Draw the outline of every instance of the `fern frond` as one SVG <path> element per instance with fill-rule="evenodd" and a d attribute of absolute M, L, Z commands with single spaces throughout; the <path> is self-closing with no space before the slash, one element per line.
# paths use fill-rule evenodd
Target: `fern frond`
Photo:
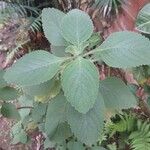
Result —
<path fill-rule="evenodd" d="M 11 14 L 12 11 L 18 15 L 22 17 L 25 17 L 30 15 L 31 16 L 35 16 L 39 15 L 40 10 L 32 4 L 33 2 L 32 3 L 30 2 L 25 1 L 25 0 L 17 2 L 19 1 L 16 0 L 6 0 L 5 3 L 5 11 L 6 9 L 9 13 L 11 17 L 12 12 Z"/>
<path fill-rule="evenodd" d="M 29 25 L 29 30 L 30 30 L 34 33 L 41 30 L 42 23 L 41 20 L 41 14 L 39 17 L 35 18 L 31 18 L 31 23 Z"/>
<path fill-rule="evenodd" d="M 94 6 L 100 10 L 100 11 L 103 15 L 105 17 L 109 15 L 113 12 L 113 13 L 118 14 L 119 10 L 119 9 L 121 5 L 126 3 L 126 0 L 95 0 Z"/>
<path fill-rule="evenodd" d="M 14 57 L 15 54 L 22 48 L 23 48 L 24 45 L 30 41 L 28 40 L 27 40 L 22 43 L 17 45 L 17 47 L 16 47 L 8 54 L 7 55 L 6 60 L 4 66 L 6 66 L 11 62 Z"/>
<path fill-rule="evenodd" d="M 137 131 L 134 132 L 130 134 L 129 139 L 131 142 L 130 141 L 131 145 L 131 148 L 134 150 L 150 150 L 150 122 L 146 121 L 144 122 L 140 120 L 138 120 L 137 123 Z"/>
<path fill-rule="evenodd" d="M 109 124 L 108 123 L 107 129 L 108 127 L 108 131 L 109 133 L 111 138 L 116 132 L 129 132 L 133 130 L 135 122 L 135 120 L 134 116 L 130 114 L 124 113 L 125 114 L 120 115 L 122 114 L 119 115 L 119 121 L 115 122 L 116 123 L 112 122 Z"/>

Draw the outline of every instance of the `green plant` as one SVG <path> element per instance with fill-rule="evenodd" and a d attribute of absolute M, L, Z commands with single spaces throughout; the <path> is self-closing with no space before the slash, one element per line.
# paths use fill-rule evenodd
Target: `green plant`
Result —
<path fill-rule="evenodd" d="M 137 29 L 141 32 L 143 33 L 150 34 L 150 4 L 148 4 L 144 6 L 139 13 L 137 18 L 136 25 Z"/>
<path fill-rule="evenodd" d="M 118 15 L 119 9 L 122 4 L 126 4 L 128 0 L 95 0 L 94 5 L 95 6 L 97 7 L 95 8 L 99 8 L 99 9 L 102 13 L 104 17 L 106 17 L 112 14 L 112 13 L 116 15 Z"/>
<path fill-rule="evenodd" d="M 134 130 L 134 128 L 136 121 L 135 117 L 133 115 L 125 113 L 121 114 L 120 114 L 116 117 L 117 119 L 117 121 L 111 122 L 107 124 L 109 125 L 106 125 L 107 131 L 105 132 L 108 132 L 110 137 L 111 137 L 118 132 L 121 133 L 126 132 L 128 133 Z"/>
<path fill-rule="evenodd" d="M 15 119 L 17 118 L 18 119 L 20 118 L 19 114 L 15 106 L 15 104 L 14 106 L 11 102 L 16 99 L 20 96 L 20 92 L 16 89 L 8 85 L 4 79 L 3 78 L 5 72 L 2 70 L 0 70 L 0 99 L 1 113 L 3 116 L 8 118 Z"/>
<path fill-rule="evenodd" d="M 120 139 L 117 141 L 117 147 L 119 150 L 121 149 L 125 149 L 125 145 L 129 145 L 127 146 L 134 150 L 147 150 L 149 149 L 150 139 L 150 127 L 149 120 L 142 120 L 138 118 L 139 117 L 132 113 L 123 112 L 122 114 L 117 114 L 115 117 L 111 118 L 111 121 L 106 123 L 105 130 L 106 128 L 105 134 L 108 135 L 108 138 L 112 138 L 115 136 L 119 136 L 116 138 Z M 105 142 L 107 140 L 106 138 Z"/>
<path fill-rule="evenodd" d="M 94 29 L 92 21 L 88 15 L 80 10 L 74 9 L 66 14 L 54 8 L 45 8 L 42 13 L 42 18 L 43 28 L 45 35 L 53 47 L 53 54 L 42 50 L 35 51 L 28 54 L 13 64 L 13 66 L 7 70 L 4 77 L 7 82 L 13 84 L 20 86 L 22 88 L 24 95 L 24 99 L 35 100 L 33 108 L 22 120 L 26 122 L 34 121 L 42 132 L 46 133 L 46 136 L 49 140 L 63 145 L 64 140 L 73 137 L 77 138 L 79 142 L 84 143 L 89 147 L 93 144 L 95 144 L 103 130 L 103 126 L 105 117 L 105 110 L 119 110 L 136 106 L 136 99 L 121 79 L 110 77 L 102 81 L 99 81 L 99 72 L 96 66 L 96 62 L 102 63 L 103 61 L 111 67 L 121 68 L 125 69 L 126 68 L 135 67 L 144 64 L 150 64 L 150 50 L 149 52 L 150 42 L 148 39 L 137 33 L 127 31 L 114 33 L 107 38 L 102 44 L 96 42 L 91 49 L 90 42 L 93 41 L 93 31 Z M 36 110 L 34 114 L 32 110 Z M 36 120 L 32 117 L 36 117 Z"/>
<path fill-rule="evenodd" d="M 140 120 L 138 120 L 137 123 L 137 131 L 131 133 L 129 137 L 129 140 L 131 140 L 131 148 L 134 150 L 142 150 L 140 149 L 144 150 L 148 150 L 150 146 L 150 125 L 149 121 L 144 121 L 144 122 Z"/>

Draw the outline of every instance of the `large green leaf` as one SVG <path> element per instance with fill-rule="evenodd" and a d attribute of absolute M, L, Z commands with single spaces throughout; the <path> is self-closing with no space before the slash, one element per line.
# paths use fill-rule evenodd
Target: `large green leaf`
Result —
<path fill-rule="evenodd" d="M 67 102 L 65 98 L 62 94 L 59 94 L 59 95 L 50 101 L 48 107 L 46 117 L 45 128 L 45 132 L 46 130 L 47 135 L 52 136 L 55 132 L 59 124 L 66 121 L 66 108 Z"/>
<path fill-rule="evenodd" d="M 60 23 L 62 19 L 65 15 L 64 13 L 59 10 L 52 8 L 45 8 L 44 10 L 43 8 L 42 15 L 42 21 L 44 33 L 46 37 L 52 45 L 59 46 L 63 46 L 65 45 L 65 41 L 61 34 L 60 25 Z"/>
<path fill-rule="evenodd" d="M 79 57 L 68 65 L 64 70 L 62 74 L 62 85 L 64 92 L 64 93 L 67 98 L 68 102 L 70 102 L 72 106 L 74 106 L 76 110 L 80 111 L 78 112 L 84 113 L 88 112 L 90 108 L 92 108 L 94 104 L 98 94 L 99 80 L 99 74 L 97 69 L 94 65 L 94 64 L 90 62 L 90 61 L 83 58 Z"/>
<path fill-rule="evenodd" d="M 57 57 L 45 51 L 39 50 L 40 51 L 35 51 L 30 53 L 26 55 L 22 58 L 17 61 L 11 68 L 6 71 L 4 78 L 5 78 L 7 82 L 12 83 L 18 84 L 23 86 L 27 86 L 36 85 L 47 81 L 54 77 L 54 76 L 57 72 L 59 69 L 61 64 L 64 59 L 62 58 Z"/>
<path fill-rule="evenodd" d="M 15 106 L 16 105 L 14 105 L 10 103 L 5 103 L 2 105 L 1 112 L 4 117 L 6 117 L 12 119 L 20 119 L 20 116 Z"/>
<path fill-rule="evenodd" d="M 99 93 L 99 96 L 98 96 L 95 104 L 94 107 L 85 114 L 82 114 L 75 110 L 73 107 L 69 106 L 68 107 L 67 119 L 69 124 L 70 124 L 71 129 L 75 136 L 83 143 L 88 144 L 86 145 L 91 145 L 95 143 L 98 139 L 100 134 L 101 134 L 103 130 L 103 126 L 104 116 L 105 108 L 103 98 Z"/>
<path fill-rule="evenodd" d="M 61 26 L 62 34 L 67 41 L 75 45 L 80 45 L 84 42 L 89 39 L 93 32 L 93 28 L 94 29 L 92 21 L 88 15 L 84 12 L 80 10 L 76 9 L 73 10 L 72 10 L 62 19 Z"/>
<path fill-rule="evenodd" d="M 140 11 L 137 18 L 136 25 L 137 29 L 142 32 L 150 34 L 150 3 L 146 5 L 140 10 Z"/>
<path fill-rule="evenodd" d="M 150 48 L 150 40 L 141 35 L 137 33 L 126 31 L 122 31 L 124 32 L 117 32 L 110 35 L 101 45 L 97 50 L 96 57 L 100 57 L 106 64 L 112 67 L 122 68 L 126 68 L 135 67 L 141 65 L 149 65 L 150 63 L 150 52 L 149 48 Z"/>
<path fill-rule="evenodd" d="M 104 98 L 104 100 L 106 108 L 111 109 L 115 109 L 119 110 L 124 108 L 128 108 L 135 107 L 137 104 L 136 99 L 135 97 L 126 85 L 121 80 L 114 77 L 110 77 L 110 78 L 105 79 L 107 80 L 100 81 L 100 91 Z"/>
<path fill-rule="evenodd" d="M 6 87 L 8 86 L 1 88 L 0 91 L 0 100 L 7 101 L 15 100 L 20 96 L 20 92 L 19 91 L 12 87 Z"/>

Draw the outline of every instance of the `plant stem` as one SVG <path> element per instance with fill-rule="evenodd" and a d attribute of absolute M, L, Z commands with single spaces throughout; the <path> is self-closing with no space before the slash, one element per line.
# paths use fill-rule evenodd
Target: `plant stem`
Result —
<path fill-rule="evenodd" d="M 33 109 L 33 107 L 29 106 L 25 106 L 23 107 L 19 107 L 16 109 Z"/>
<path fill-rule="evenodd" d="M 89 55 L 96 53 L 94 52 L 99 52 L 100 50 L 99 49 L 95 49 L 95 50 L 90 51 L 84 54 L 83 57 L 85 57 Z"/>

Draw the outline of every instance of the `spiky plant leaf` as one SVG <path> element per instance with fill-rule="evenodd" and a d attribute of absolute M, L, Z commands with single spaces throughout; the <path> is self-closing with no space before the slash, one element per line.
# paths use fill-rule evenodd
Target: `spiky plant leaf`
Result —
<path fill-rule="evenodd" d="M 130 141 L 131 145 L 131 148 L 134 150 L 149 150 L 150 144 L 150 123 L 147 121 L 144 122 L 140 120 L 138 120 L 137 125 L 137 131 L 133 132 L 130 134 L 129 139 L 131 142 Z"/>
<path fill-rule="evenodd" d="M 117 15 L 119 11 L 119 9 L 122 4 L 126 4 L 126 0 L 95 0 L 93 4 L 94 7 L 98 8 L 105 18 L 106 17 L 107 17 L 113 13 L 113 14 Z"/>
<path fill-rule="evenodd" d="M 118 117 L 118 121 L 114 122 L 112 120 L 112 122 L 107 124 L 107 128 L 109 133 L 110 138 L 111 137 L 117 132 L 122 133 L 120 132 L 125 132 L 129 133 L 133 131 L 136 123 L 136 120 L 134 116 L 130 114 L 124 113 L 122 114 L 120 114 L 116 117 Z"/>

